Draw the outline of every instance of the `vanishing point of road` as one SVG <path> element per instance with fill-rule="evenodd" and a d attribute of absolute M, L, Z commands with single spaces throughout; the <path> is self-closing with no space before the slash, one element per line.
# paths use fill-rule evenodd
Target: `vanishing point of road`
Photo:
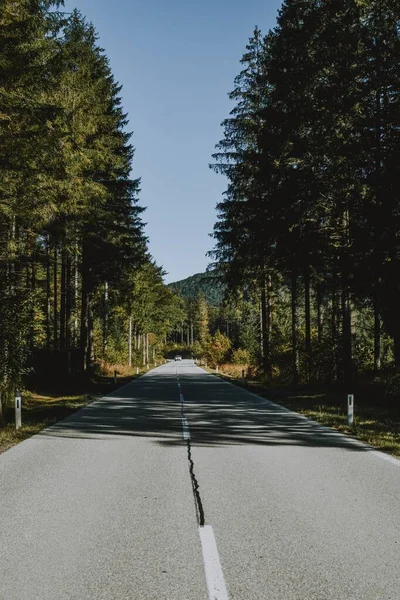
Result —
<path fill-rule="evenodd" d="M 188 360 L 163 365 L 0 455 L 0 600 L 398 600 L 400 596 L 400 462 L 209 374 Z"/>

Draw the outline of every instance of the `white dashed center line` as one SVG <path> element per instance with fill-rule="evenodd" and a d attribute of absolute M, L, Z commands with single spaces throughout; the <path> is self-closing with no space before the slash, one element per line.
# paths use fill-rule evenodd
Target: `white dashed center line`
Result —
<path fill-rule="evenodd" d="M 200 523 L 199 532 L 202 550 L 206 581 L 208 590 L 209 600 L 229 600 L 220 560 L 212 526 L 210 525 L 204 525 L 204 514 L 203 519 Z M 179 383 L 178 370 L 177 375 L 179 394 L 181 406 L 181 415 L 183 435 L 183 439 L 188 442 L 188 448 L 190 453 L 190 431 L 188 421 L 183 412 L 184 397 L 181 391 L 181 384 Z"/>
<path fill-rule="evenodd" d="M 228 595 L 224 578 L 218 552 L 212 526 L 210 525 L 206 525 L 199 528 L 200 539 L 201 541 L 205 573 L 209 596 L 209 600 L 228 600 Z"/>

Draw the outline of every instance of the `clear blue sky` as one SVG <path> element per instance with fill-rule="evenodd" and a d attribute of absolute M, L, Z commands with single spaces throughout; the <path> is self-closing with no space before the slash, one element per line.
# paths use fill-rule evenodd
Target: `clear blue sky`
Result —
<path fill-rule="evenodd" d="M 150 251 L 158 263 L 167 271 L 166 282 L 175 281 L 205 270 L 209 261 L 204 254 L 213 247 L 213 239 L 209 237 L 216 219 L 215 207 L 227 185 L 224 178 L 208 168 L 215 145 L 222 137 L 221 123 L 233 106 L 227 95 L 233 86 L 233 80 L 240 69 L 240 59 L 256 24 L 265 33 L 274 26 L 281 0 L 108 0 L 65 0 L 65 10 L 69 11 L 76 7 L 93 23 L 99 34 L 99 42 L 107 54 L 116 80 L 123 85 L 122 96 L 124 109 L 130 120 L 129 130 L 134 132 L 133 141 L 136 151 L 133 167 L 133 176 L 142 178 L 140 204 L 147 207 L 144 216 Z"/>

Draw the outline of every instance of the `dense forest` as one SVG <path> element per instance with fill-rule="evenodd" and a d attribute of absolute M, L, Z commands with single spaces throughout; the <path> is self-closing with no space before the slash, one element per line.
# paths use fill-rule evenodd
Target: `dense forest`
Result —
<path fill-rule="evenodd" d="M 194 299 L 202 295 L 210 306 L 218 306 L 223 302 L 226 287 L 224 283 L 216 278 L 211 272 L 206 272 L 204 273 L 198 273 L 182 280 L 171 283 L 167 286 L 175 293 L 186 299 Z"/>
<path fill-rule="evenodd" d="M 180 302 L 163 283 L 164 272 L 149 255 L 142 217 L 144 209 L 138 202 L 140 180 L 131 176 L 134 149 L 127 129 L 128 121 L 121 106 L 120 87 L 113 77 L 106 54 L 98 45 L 96 31 L 77 10 L 70 14 L 61 12 L 62 2 L 47 0 L 3 0 L 0 9 L 0 390 L 0 411 L 15 389 L 45 371 L 54 377 L 91 372 L 100 361 L 147 362 L 161 347 L 166 334 L 174 324 L 174 313 Z"/>
<path fill-rule="evenodd" d="M 387 382 L 400 389 L 400 241 L 399 145 L 400 127 L 400 6 L 394 0 L 285 0 L 275 28 L 264 35 L 257 26 L 242 56 L 241 67 L 229 96 L 233 103 L 210 167 L 227 179 L 227 189 L 218 206 L 209 271 L 166 286 L 162 269 L 149 253 L 139 196 L 141 178 L 132 176 L 134 152 L 120 94 L 105 52 L 99 46 L 95 28 L 77 11 L 66 14 L 57 0 L 3 0 L 0 10 L 0 408 L 18 387 L 50 370 L 55 377 L 94 372 L 102 363 L 146 364 L 179 348 L 214 365 L 229 362 L 243 365 L 267 381 L 345 383 L 350 386 L 364 377 Z"/>
<path fill-rule="evenodd" d="M 399 158 L 400 114 L 400 4 L 391 0 L 340 0 L 324 2 L 317 0 L 285 0 L 280 11 L 276 28 L 264 36 L 257 27 L 247 46 L 230 97 L 235 106 L 222 125 L 224 134 L 210 167 L 227 178 L 228 184 L 223 200 L 217 205 L 218 219 L 214 229 L 213 269 L 223 278 L 232 294 L 256 295 L 255 306 L 260 320 L 260 364 L 267 380 L 284 375 L 293 382 L 340 381 L 351 384 L 364 375 L 374 377 L 394 376 L 400 367 L 400 256 L 399 252 L 400 216 Z"/>
<path fill-rule="evenodd" d="M 316 0 L 286 0 L 280 10 L 276 28 L 264 36 L 257 27 L 246 48 L 230 97 L 235 106 L 222 124 L 224 134 L 210 167 L 227 178 L 228 184 L 224 197 L 217 206 L 218 218 L 213 234 L 215 245 L 211 252 L 210 285 L 203 274 L 203 289 L 196 288 L 190 279 L 174 285 L 188 300 L 193 292 L 198 294 L 197 302 L 187 300 L 187 331 L 194 324 L 195 335 L 187 336 L 191 342 L 204 342 L 195 348 L 199 355 L 211 357 L 216 333 L 226 352 L 211 362 L 241 361 L 253 367 L 267 381 L 302 383 L 344 383 L 350 387 L 362 380 L 386 382 L 394 394 L 400 393 L 400 278 L 399 245 L 400 223 L 399 152 L 400 120 L 400 6 L 394 2 L 340 0 L 322 3 Z M 225 298 L 217 307 L 209 298 L 215 280 L 219 282 Z"/>

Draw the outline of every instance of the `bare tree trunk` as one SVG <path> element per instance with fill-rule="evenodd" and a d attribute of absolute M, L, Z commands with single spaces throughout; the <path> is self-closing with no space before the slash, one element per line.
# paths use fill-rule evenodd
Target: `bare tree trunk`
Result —
<path fill-rule="evenodd" d="M 150 363 L 149 362 L 149 335 L 147 332 L 146 337 L 146 364 Z"/>
<path fill-rule="evenodd" d="M 376 303 L 374 306 L 374 370 L 375 374 L 379 373 L 381 369 L 381 322 L 379 309 Z"/>
<path fill-rule="evenodd" d="M 28 277 L 30 281 L 28 281 L 28 286 L 29 284 L 33 294 L 35 292 L 36 286 L 36 272 L 35 257 L 32 251 L 31 258 L 31 265 L 30 270 L 28 266 Z M 33 354 L 35 347 L 35 308 L 34 303 L 31 308 L 31 315 L 30 332 L 29 330 L 30 336 L 30 352 Z"/>
<path fill-rule="evenodd" d="M 342 276 L 343 285 L 342 290 L 342 324 L 343 328 L 342 333 L 342 357 L 344 382 L 350 386 L 353 382 L 353 355 L 352 332 L 352 313 L 348 280 L 348 275 L 345 271 Z"/>
<path fill-rule="evenodd" d="M 312 355 L 311 332 L 311 320 L 310 297 L 310 273 L 308 268 L 304 274 L 305 309 L 305 339 L 306 361 L 306 371 L 307 383 L 310 384 L 312 377 Z"/>
<path fill-rule="evenodd" d="M 81 324 L 80 345 L 80 349 L 82 360 L 82 364 L 81 366 L 84 372 L 90 370 L 93 348 L 93 332 L 92 301 L 92 295 L 89 266 L 87 264 L 87 259 L 85 254 L 85 250 L 83 247 L 82 254 L 82 274 L 81 297 Z"/>
<path fill-rule="evenodd" d="M 108 292 L 108 282 L 105 282 L 104 287 L 104 296 L 103 319 L 103 343 L 102 354 L 104 360 L 106 357 L 108 342 L 108 297 L 109 299 Z"/>
<path fill-rule="evenodd" d="M 292 324 L 292 381 L 295 386 L 298 382 L 299 366 L 298 339 L 298 300 L 297 279 L 297 275 L 293 270 L 291 278 L 291 302 Z"/>
<path fill-rule="evenodd" d="M 82 284 L 81 314 L 81 321 L 80 344 L 80 351 L 82 359 L 81 364 L 82 371 L 86 373 L 87 365 L 88 332 L 89 327 L 88 320 L 88 295 L 86 289 L 85 277 L 83 277 Z"/>
<path fill-rule="evenodd" d="M 57 271 L 58 267 L 57 246 L 56 242 L 54 242 L 53 259 L 53 329 L 54 349 L 56 350 L 58 347 L 58 284 Z"/>
<path fill-rule="evenodd" d="M 261 341 L 262 363 L 264 373 L 266 378 L 270 379 L 271 368 L 270 367 L 270 347 L 269 330 L 268 315 L 267 284 L 265 278 L 261 285 L 260 311 L 261 331 Z"/>
<path fill-rule="evenodd" d="M 338 381 L 338 354 L 337 350 L 338 346 L 338 316 L 339 312 L 338 307 L 338 298 L 337 281 L 337 277 L 334 272 L 333 277 L 332 298 L 331 301 L 332 305 L 331 324 L 331 329 L 332 349 L 333 353 L 332 358 L 332 377 L 334 381 Z"/>
<path fill-rule="evenodd" d="M 144 333 L 142 337 L 143 356 L 143 366 L 147 365 L 146 364 L 146 337 Z"/>
<path fill-rule="evenodd" d="M 398 371 L 400 368 L 400 330 L 397 326 L 395 332 L 394 330 L 393 339 L 394 346 L 393 348 L 394 352 L 395 366 Z"/>
<path fill-rule="evenodd" d="M 322 342 L 322 292 L 321 285 L 318 281 L 316 288 L 316 292 L 317 312 L 317 326 L 318 344 L 320 348 L 320 346 Z"/>
<path fill-rule="evenodd" d="M 78 346 L 78 308 L 79 286 L 79 273 L 78 254 L 78 250 L 76 246 L 75 256 L 74 273 L 74 343 Z M 81 306 L 81 312 L 83 309 Z"/>
<path fill-rule="evenodd" d="M 65 322 L 66 320 L 65 338 L 65 342 L 66 348 L 71 348 L 71 325 L 72 303 L 71 275 L 71 255 L 68 251 L 67 255 L 66 272 L 66 315 Z"/>
<path fill-rule="evenodd" d="M 5 423 L 5 411 L 3 405 L 3 392 L 0 388 L 0 425 L 4 425 Z"/>
<path fill-rule="evenodd" d="M 87 371 L 92 372 L 94 368 L 94 330 L 93 307 L 93 295 L 91 292 L 88 297 L 88 334 L 87 343 L 88 341 L 87 350 Z"/>
<path fill-rule="evenodd" d="M 132 365 L 132 318 L 130 315 L 129 319 L 129 323 L 128 342 L 128 364 L 130 368 Z"/>
<path fill-rule="evenodd" d="M 272 275 L 268 273 L 267 280 L 267 324 L 269 340 L 270 348 L 270 370 L 271 368 L 270 376 L 272 379 L 272 359 L 271 355 L 272 333 L 273 314 L 273 310 L 272 283 Z"/>
<path fill-rule="evenodd" d="M 46 243 L 46 339 L 47 349 L 50 350 L 51 344 L 51 280 L 50 257 L 50 241 L 49 236 L 47 236 Z"/>
<path fill-rule="evenodd" d="M 66 341 L 66 289 L 67 285 L 66 278 L 66 266 L 67 256 L 65 244 L 65 233 L 63 233 L 61 244 L 61 263 L 60 286 L 60 306 L 59 331 L 60 349 L 65 351 Z"/>

